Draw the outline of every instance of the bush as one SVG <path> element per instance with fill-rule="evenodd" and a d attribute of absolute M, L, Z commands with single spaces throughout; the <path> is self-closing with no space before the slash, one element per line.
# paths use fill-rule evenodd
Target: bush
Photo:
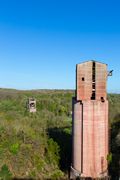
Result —
<path fill-rule="evenodd" d="M 11 179 L 12 175 L 11 172 L 10 172 L 8 167 L 6 167 L 8 166 L 4 164 L 1 168 L 0 173 L 0 179 L 3 180 L 7 180 Z"/>

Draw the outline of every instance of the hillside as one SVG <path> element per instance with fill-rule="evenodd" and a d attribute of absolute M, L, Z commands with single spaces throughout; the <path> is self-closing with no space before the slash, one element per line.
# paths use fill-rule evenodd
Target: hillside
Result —
<path fill-rule="evenodd" d="M 72 120 L 71 113 L 72 107 L 71 102 L 74 95 L 74 91 L 70 90 L 44 90 L 22 91 L 15 90 L 9 89 L 0 89 L 0 170 L 0 177 L 7 179 L 12 178 L 20 178 L 45 179 L 58 179 L 67 177 L 67 173 L 71 160 L 71 134 Z M 120 159 L 120 108 L 120 95 L 116 94 L 110 94 L 108 96 L 110 104 L 109 107 L 110 112 L 109 114 L 111 133 L 111 138 L 110 145 L 112 154 L 112 158 L 109 158 L 110 164 L 110 172 L 113 176 L 117 175 L 119 167 L 118 163 L 118 159 Z M 34 97 L 37 102 L 37 113 L 31 114 L 27 111 L 26 104 L 29 97 Z"/>

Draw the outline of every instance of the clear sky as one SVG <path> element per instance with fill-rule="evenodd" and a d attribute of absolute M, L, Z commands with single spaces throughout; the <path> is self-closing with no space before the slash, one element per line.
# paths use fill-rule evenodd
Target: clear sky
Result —
<path fill-rule="evenodd" d="M 113 77 L 110 77 L 108 81 L 108 92 L 120 92 L 120 1 L 114 0 L 0 0 L 0 87 L 22 89 L 62 89 L 75 89 L 75 67 L 77 63 L 88 60 L 94 59 L 108 64 L 109 70 L 114 69 Z"/>

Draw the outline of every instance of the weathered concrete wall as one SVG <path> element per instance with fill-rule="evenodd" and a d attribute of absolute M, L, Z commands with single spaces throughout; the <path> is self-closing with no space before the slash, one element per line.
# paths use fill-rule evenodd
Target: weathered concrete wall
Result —
<path fill-rule="evenodd" d="M 104 174 L 105 175 L 107 175 L 107 168 L 108 142 L 108 101 L 103 102 L 99 101 L 83 101 L 82 104 L 79 102 L 75 102 L 74 100 L 74 109 L 73 130 L 73 167 L 77 170 L 82 173 L 82 176 L 89 177 L 94 177 L 92 178 L 100 177 Z"/>
<path fill-rule="evenodd" d="M 107 73 L 107 68 L 106 64 L 103 64 L 96 62 L 96 100 L 100 100 L 102 96 L 103 97 L 104 97 L 105 100 L 107 97 L 106 89 L 107 81 L 107 75 L 108 71 Z"/>
<path fill-rule="evenodd" d="M 81 172 L 81 128 L 82 122 L 81 124 L 82 118 L 82 107 L 80 103 L 80 102 L 74 100 L 76 99 L 73 99 L 73 129 L 72 133 L 73 139 L 73 158 L 72 156 L 73 162 L 73 167 L 77 170 Z"/>
<path fill-rule="evenodd" d="M 77 63 L 76 70 L 76 96 L 77 100 L 91 100 L 92 90 L 92 67 L 93 61 L 89 61 L 84 63 L 78 64 Z M 106 94 L 106 89 L 107 73 L 108 75 L 107 69 L 107 65 L 102 63 L 96 62 L 95 63 L 95 80 L 96 90 L 95 88 L 96 96 L 96 100 L 100 100 L 102 96 L 103 97 L 106 99 L 107 93 Z"/>
<path fill-rule="evenodd" d="M 73 158 L 72 165 L 74 169 L 81 173 L 81 177 L 90 177 L 94 178 L 105 177 L 108 175 L 107 169 L 108 169 L 107 159 L 108 151 L 108 126 L 109 128 L 108 121 L 108 105 L 106 89 L 107 71 L 107 65 L 97 62 L 90 61 L 82 64 L 78 64 L 76 71 L 77 72 L 76 77 L 76 89 L 76 96 L 73 100 L 73 154 Z M 92 93 L 95 95 L 93 99 L 91 99 Z"/>
<path fill-rule="evenodd" d="M 84 63 L 81 64 L 78 64 L 76 70 L 76 89 L 77 93 L 76 96 L 77 100 L 82 100 L 85 99 L 83 100 L 87 99 L 86 100 L 90 99 L 92 91 L 92 82 L 91 84 L 92 80 L 92 61 Z"/>

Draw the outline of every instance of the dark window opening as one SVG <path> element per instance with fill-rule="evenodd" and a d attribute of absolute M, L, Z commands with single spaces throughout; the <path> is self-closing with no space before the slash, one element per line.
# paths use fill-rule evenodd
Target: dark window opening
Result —
<path fill-rule="evenodd" d="M 92 93 L 91 100 L 95 100 L 96 95 L 94 90 L 93 92 L 92 90 Z"/>
<path fill-rule="evenodd" d="M 95 84 L 96 78 L 96 66 L 95 62 L 93 62 L 92 67 L 92 93 L 91 100 L 95 100 L 96 98 L 96 90 L 95 92 L 96 88 L 96 82 Z"/>
<path fill-rule="evenodd" d="M 95 81 L 95 75 L 93 75 L 92 80 L 94 83 Z"/>
<path fill-rule="evenodd" d="M 36 106 L 35 105 L 34 103 L 30 103 L 30 106 L 31 108 Z"/>
<path fill-rule="evenodd" d="M 103 97 L 101 97 L 101 102 L 104 102 L 105 101 Z"/>
<path fill-rule="evenodd" d="M 95 61 L 93 61 L 93 68 L 95 68 Z"/>
<path fill-rule="evenodd" d="M 86 78 L 82 77 L 82 81 L 85 81 L 85 79 Z"/>
<path fill-rule="evenodd" d="M 92 88 L 95 89 L 95 83 L 93 83 Z"/>

